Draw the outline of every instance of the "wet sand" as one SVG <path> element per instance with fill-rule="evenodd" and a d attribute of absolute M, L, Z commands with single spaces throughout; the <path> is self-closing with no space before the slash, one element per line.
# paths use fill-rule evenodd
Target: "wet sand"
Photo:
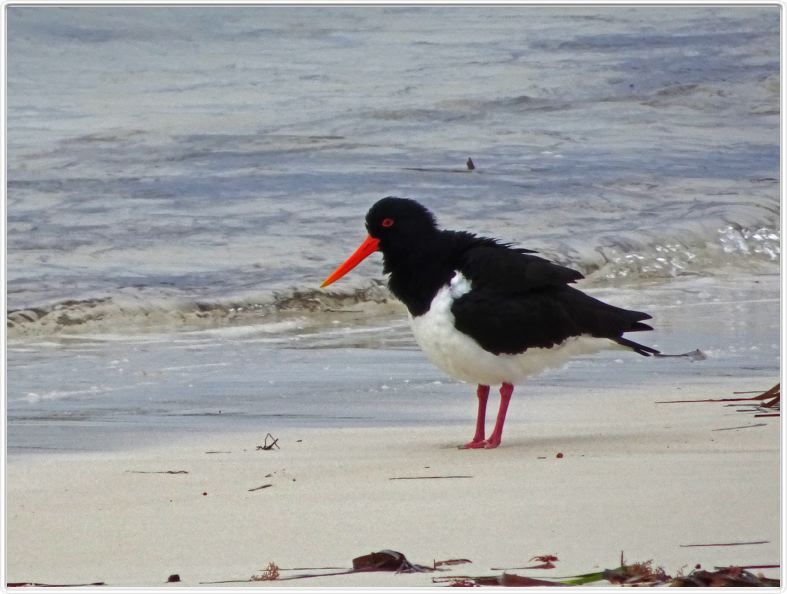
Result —
<path fill-rule="evenodd" d="M 657 404 L 662 400 L 730 397 L 734 390 L 765 386 L 762 377 L 676 379 L 621 389 L 591 387 L 580 392 L 564 388 L 562 397 L 530 403 L 530 420 L 512 419 L 500 449 L 463 451 L 456 448 L 470 437 L 472 425 L 371 428 L 284 428 L 276 433 L 279 449 L 261 450 L 266 430 L 182 436 L 168 443 L 117 451 L 10 457 L 7 467 L 7 580 L 58 584 L 102 582 L 112 586 L 159 586 L 176 573 L 188 587 L 225 580 L 247 580 L 273 562 L 282 568 L 277 582 L 234 582 L 223 585 L 316 586 L 428 586 L 437 576 L 502 574 L 502 568 L 533 577 L 567 576 L 617 566 L 622 550 L 628 562 L 651 560 L 671 574 L 690 571 L 698 562 L 708 569 L 729 564 L 760 565 L 779 563 L 779 418 L 758 418 L 722 403 Z M 331 572 L 290 568 L 351 567 L 353 558 L 383 549 L 398 550 L 412 562 L 430 566 L 436 560 L 463 558 L 473 561 L 441 572 L 409 574 L 367 573 L 287 580 L 297 574 Z M 555 570 L 521 570 L 532 556 L 557 554 Z M 686 545 L 763 542 L 759 544 L 692 547 Z M 779 570 L 765 570 L 766 575 L 778 576 Z"/>

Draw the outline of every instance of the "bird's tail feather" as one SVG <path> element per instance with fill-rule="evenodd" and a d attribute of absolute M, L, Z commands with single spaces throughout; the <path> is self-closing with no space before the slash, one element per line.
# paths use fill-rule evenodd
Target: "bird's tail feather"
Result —
<path fill-rule="evenodd" d="M 614 341 L 623 346 L 630 348 L 639 354 L 645 356 L 658 355 L 662 354 L 658 350 L 651 347 L 640 344 L 630 340 L 623 337 L 618 337 L 613 339 Z"/>

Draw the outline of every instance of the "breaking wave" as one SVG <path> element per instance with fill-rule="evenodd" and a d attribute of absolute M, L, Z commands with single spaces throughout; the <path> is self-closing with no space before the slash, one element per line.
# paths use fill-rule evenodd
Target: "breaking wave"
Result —
<path fill-rule="evenodd" d="M 685 276 L 705 276 L 722 274 L 740 269 L 750 272 L 768 273 L 777 269 L 780 259 L 780 233 L 778 229 L 767 227 L 748 229 L 729 223 L 710 236 L 700 232 L 661 240 L 653 236 L 653 242 L 644 245 L 634 241 L 618 240 L 580 256 L 580 268 L 583 273 L 597 279 L 634 281 L 668 279 Z"/>
<path fill-rule="evenodd" d="M 92 299 L 63 301 L 52 305 L 8 311 L 7 324 L 9 338 L 37 337 L 59 335 L 70 336 L 81 335 L 163 333 L 229 326 L 257 326 L 261 332 L 275 332 L 320 325 L 322 315 L 356 310 L 360 307 L 374 309 L 385 308 L 391 301 L 390 294 L 381 282 L 375 281 L 367 286 L 345 293 L 294 289 L 288 292 L 263 293 L 238 299 L 207 301 L 193 301 L 166 299 L 136 298 L 130 294 Z"/>
<path fill-rule="evenodd" d="M 155 334 L 223 327 L 252 326 L 256 332 L 278 333 L 325 326 L 339 314 L 357 314 L 358 319 L 367 319 L 371 316 L 401 313 L 401 308 L 380 279 L 370 279 L 360 287 L 342 289 L 340 285 L 327 290 L 298 288 L 267 293 L 261 292 L 239 298 L 192 300 L 163 297 L 158 299 L 126 292 L 118 295 L 78 300 L 66 300 L 48 305 L 10 310 L 7 315 L 8 339 L 105 335 Z M 588 277 L 582 284 L 630 284 L 639 281 L 663 281 L 686 276 L 709 276 L 740 271 L 769 274 L 777 273 L 780 256 L 780 232 L 777 228 L 763 227 L 748 229 L 732 223 L 707 233 L 697 230 L 669 238 L 650 237 L 639 232 L 631 237 L 620 236 L 606 239 L 601 246 L 578 248 L 574 246 L 559 254 L 541 253 L 545 257 L 579 270 Z"/>

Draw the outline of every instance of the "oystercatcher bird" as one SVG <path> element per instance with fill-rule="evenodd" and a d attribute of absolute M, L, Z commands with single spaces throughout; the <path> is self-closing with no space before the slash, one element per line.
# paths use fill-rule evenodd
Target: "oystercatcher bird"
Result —
<path fill-rule="evenodd" d="M 500 445 L 508 406 L 515 384 L 548 368 L 559 366 L 575 355 L 595 352 L 604 348 L 624 348 L 645 356 L 660 354 L 657 350 L 622 337 L 624 333 L 653 329 L 642 321 L 652 318 L 648 314 L 612 306 L 569 286 L 584 277 L 581 273 L 536 256 L 536 252 L 463 231 L 440 230 L 431 212 L 414 200 L 388 196 L 374 204 L 366 215 L 367 238 L 354 253 L 322 283 L 324 288 L 342 277 L 375 251 L 381 251 L 390 290 L 407 308 L 415 339 L 430 360 L 449 375 L 477 385 L 478 408 L 475 435 L 463 448 L 494 448 Z M 500 385 L 500 403 L 494 430 L 487 439 L 485 431 L 486 408 L 490 385 Z"/>

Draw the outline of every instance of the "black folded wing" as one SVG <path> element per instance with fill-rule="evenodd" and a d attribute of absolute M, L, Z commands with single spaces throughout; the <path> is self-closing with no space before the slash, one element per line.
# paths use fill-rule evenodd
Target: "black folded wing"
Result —
<path fill-rule="evenodd" d="M 650 330 L 651 327 L 640 322 L 652 317 L 645 313 L 627 310 L 609 305 L 568 285 L 583 278 L 582 274 L 569 268 L 555 264 L 524 250 L 497 244 L 474 247 L 464 253 L 457 269 L 471 282 L 472 290 L 456 299 L 451 307 L 457 329 L 473 338 L 486 350 L 495 354 L 516 354 L 533 347 L 549 348 L 573 336 L 586 335 L 608 338 L 645 355 L 657 351 L 622 338 L 622 334 L 629 331 Z"/>

